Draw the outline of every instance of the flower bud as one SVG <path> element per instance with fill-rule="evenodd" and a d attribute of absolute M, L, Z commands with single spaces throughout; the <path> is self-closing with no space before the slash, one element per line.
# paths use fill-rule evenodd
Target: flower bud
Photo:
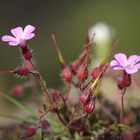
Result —
<path fill-rule="evenodd" d="M 88 101 L 90 94 L 92 91 L 92 89 L 90 88 L 86 89 L 85 89 L 83 93 L 81 93 L 80 98 L 80 103 L 84 104 Z"/>
<path fill-rule="evenodd" d="M 98 67 L 96 68 L 94 68 L 91 73 L 91 75 L 93 78 L 94 79 L 95 79 L 100 75 L 101 71 L 102 70 Z"/>
<path fill-rule="evenodd" d="M 20 96 L 22 95 L 24 91 L 24 87 L 20 85 L 17 85 L 11 89 L 11 95 L 13 96 L 17 96 L 15 97 Z"/>
<path fill-rule="evenodd" d="M 41 128 L 43 132 L 49 132 L 50 130 L 50 125 L 48 121 L 46 120 L 41 120 L 40 123 L 40 128 Z"/>
<path fill-rule="evenodd" d="M 89 113 L 90 113 L 94 110 L 95 106 L 95 98 L 93 98 L 86 104 L 84 104 L 83 109 L 84 112 Z"/>
<path fill-rule="evenodd" d="M 26 132 L 25 135 L 27 137 L 31 137 L 35 135 L 36 133 L 36 129 L 33 127 L 29 127 Z"/>
<path fill-rule="evenodd" d="M 16 74 L 20 76 L 27 76 L 30 72 L 28 68 L 26 67 L 21 67 L 17 68 L 14 72 Z"/>
<path fill-rule="evenodd" d="M 69 67 L 67 66 L 63 68 L 62 67 L 62 71 L 61 75 L 63 80 L 69 83 L 71 82 L 72 78 L 72 73 Z"/>
<path fill-rule="evenodd" d="M 60 97 L 61 97 L 60 92 L 56 92 L 58 91 L 54 92 L 51 94 L 52 99 L 54 102 L 58 101 Z"/>
<path fill-rule="evenodd" d="M 88 72 L 87 65 L 83 65 L 78 69 L 77 73 L 77 77 L 81 82 L 85 81 L 88 77 Z"/>
<path fill-rule="evenodd" d="M 71 68 L 73 73 L 76 74 L 79 67 L 82 63 L 79 59 L 77 60 L 76 60 L 71 64 Z"/>

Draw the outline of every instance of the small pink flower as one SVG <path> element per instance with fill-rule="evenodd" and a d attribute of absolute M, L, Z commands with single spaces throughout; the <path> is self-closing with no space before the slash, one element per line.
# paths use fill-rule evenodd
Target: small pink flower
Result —
<path fill-rule="evenodd" d="M 32 32 L 35 30 L 35 27 L 31 25 L 27 25 L 24 29 L 24 31 L 22 27 L 17 27 L 13 29 L 11 29 L 11 34 L 12 32 L 13 36 L 8 35 L 4 35 L 2 38 L 2 41 L 7 42 L 9 42 L 9 45 L 14 46 L 15 46 L 19 45 L 20 47 L 25 46 L 26 46 L 27 40 L 33 39 L 32 38 L 36 35 Z"/>
<path fill-rule="evenodd" d="M 112 60 L 110 63 L 110 67 L 114 70 L 124 70 L 126 73 L 131 74 L 136 73 L 140 68 L 140 63 L 138 63 L 140 60 L 140 56 L 138 55 L 131 55 L 127 60 L 127 56 L 126 55 L 122 53 L 117 53 L 119 54 L 115 54 L 115 60 Z"/>

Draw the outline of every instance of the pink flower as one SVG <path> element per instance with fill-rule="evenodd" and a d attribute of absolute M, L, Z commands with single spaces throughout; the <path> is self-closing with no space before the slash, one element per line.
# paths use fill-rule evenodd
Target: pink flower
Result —
<path fill-rule="evenodd" d="M 127 56 L 126 55 L 122 53 L 117 53 L 119 54 L 115 54 L 115 60 L 112 60 L 110 63 L 110 67 L 114 70 L 124 70 L 126 73 L 131 74 L 136 73 L 140 68 L 140 63 L 138 63 L 140 60 L 140 56 L 138 55 L 131 55 L 127 60 Z"/>
<path fill-rule="evenodd" d="M 21 47 L 26 46 L 27 40 L 33 39 L 32 38 L 36 35 L 32 32 L 35 30 L 35 27 L 31 25 L 27 25 L 24 29 L 24 31 L 22 27 L 17 27 L 13 29 L 11 29 L 11 34 L 12 32 L 13 36 L 8 35 L 4 35 L 2 38 L 2 41 L 7 42 L 9 42 L 9 45 L 14 46 L 20 45 L 19 46 Z"/>

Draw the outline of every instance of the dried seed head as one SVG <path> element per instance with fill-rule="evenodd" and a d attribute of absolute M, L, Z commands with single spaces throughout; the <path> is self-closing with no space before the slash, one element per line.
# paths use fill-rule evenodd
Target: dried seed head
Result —
<path fill-rule="evenodd" d="M 62 69 L 61 76 L 63 80 L 69 83 L 71 82 L 72 78 L 72 73 L 69 67 L 67 66 L 63 68 Z"/>

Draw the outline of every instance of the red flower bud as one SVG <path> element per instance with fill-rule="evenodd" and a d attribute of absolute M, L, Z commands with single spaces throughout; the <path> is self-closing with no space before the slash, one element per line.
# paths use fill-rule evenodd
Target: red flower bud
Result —
<path fill-rule="evenodd" d="M 35 135 L 36 133 L 36 129 L 33 127 L 29 127 L 31 128 L 28 128 L 25 134 L 26 137 L 31 137 Z"/>
<path fill-rule="evenodd" d="M 71 68 L 73 73 L 76 74 L 79 67 L 82 63 L 82 61 L 78 59 L 79 60 L 75 60 L 71 65 Z"/>
<path fill-rule="evenodd" d="M 81 82 L 85 81 L 88 77 L 88 72 L 87 65 L 83 65 L 78 69 L 77 73 L 77 77 Z"/>
<path fill-rule="evenodd" d="M 50 125 L 48 121 L 46 120 L 41 120 L 40 123 L 40 128 L 41 128 L 43 132 L 49 132 L 50 130 Z"/>
<path fill-rule="evenodd" d="M 18 96 L 22 95 L 24 91 L 24 87 L 20 85 L 17 85 L 11 89 L 11 95 L 14 96 Z"/>
<path fill-rule="evenodd" d="M 14 72 L 16 74 L 20 76 L 27 76 L 30 72 L 28 68 L 26 67 L 19 67 L 21 68 L 17 68 Z"/>
<path fill-rule="evenodd" d="M 86 90 L 82 93 L 81 94 L 80 99 L 80 103 L 84 104 L 88 101 L 90 94 L 92 91 L 92 89 L 88 88 L 90 89 L 84 89 Z"/>
<path fill-rule="evenodd" d="M 102 70 L 98 67 L 94 69 L 93 69 L 91 73 L 91 76 L 95 79 L 100 75 L 101 71 Z"/>
<path fill-rule="evenodd" d="M 60 96 L 61 98 L 60 92 L 57 92 L 57 91 L 51 94 L 51 96 L 53 101 L 56 102 L 58 99 L 59 101 Z"/>
<path fill-rule="evenodd" d="M 62 70 L 62 71 L 61 75 L 63 80 L 69 83 L 71 82 L 72 78 L 72 73 L 69 67 L 67 66 L 68 67 L 64 67 Z"/>
<path fill-rule="evenodd" d="M 84 104 L 83 109 L 84 112 L 89 113 L 90 113 L 94 110 L 95 106 L 95 98 L 93 98 L 88 102 L 90 103 Z"/>

